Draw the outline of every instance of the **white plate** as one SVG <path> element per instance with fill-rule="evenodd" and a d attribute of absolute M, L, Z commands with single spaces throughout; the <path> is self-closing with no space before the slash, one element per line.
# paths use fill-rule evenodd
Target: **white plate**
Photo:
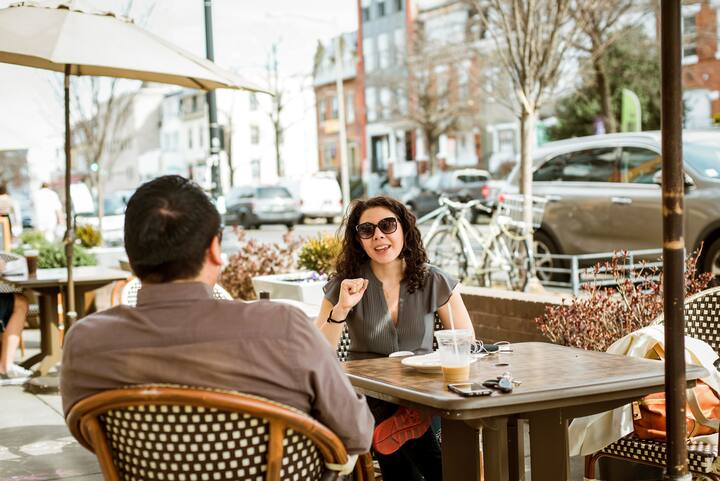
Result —
<path fill-rule="evenodd" d="M 441 373 L 441 367 L 438 353 L 437 351 L 424 355 L 419 355 L 401 358 L 401 364 L 415 369 L 421 372 L 428 373 Z M 470 363 L 475 362 L 478 358 L 472 357 Z"/>

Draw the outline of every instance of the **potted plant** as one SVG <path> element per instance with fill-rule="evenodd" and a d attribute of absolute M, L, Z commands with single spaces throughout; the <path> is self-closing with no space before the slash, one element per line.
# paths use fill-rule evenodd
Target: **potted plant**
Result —
<path fill-rule="evenodd" d="M 292 299 L 310 304 L 319 305 L 322 301 L 324 294 L 322 289 L 331 273 L 334 272 L 335 260 L 340 251 L 341 243 L 337 237 L 325 234 L 306 241 L 300 246 L 297 255 L 297 266 L 301 271 L 286 274 L 257 276 L 251 279 L 256 292 L 266 291 L 270 293 L 271 298 L 279 298 Z"/>

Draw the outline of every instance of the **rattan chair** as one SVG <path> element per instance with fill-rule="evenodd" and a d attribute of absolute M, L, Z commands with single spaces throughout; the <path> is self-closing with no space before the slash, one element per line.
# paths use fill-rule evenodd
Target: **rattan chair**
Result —
<path fill-rule="evenodd" d="M 340 439 L 329 429 L 301 411 L 266 399 L 236 392 L 165 385 L 149 385 L 106 391 L 81 400 L 70 411 L 67 420 L 71 433 L 82 445 L 95 453 L 106 481 L 211 481 L 215 480 L 250 481 L 305 481 L 338 479 L 338 472 L 327 468 L 325 463 L 341 465 L 348 461 L 347 453 Z M 359 457 L 352 476 L 353 481 L 370 481 L 374 479 L 370 457 L 366 454 Z"/>
<path fill-rule="evenodd" d="M 685 302 L 685 329 L 686 335 L 703 341 L 709 344 L 716 352 L 720 352 L 720 287 L 716 287 L 701 292 L 687 298 Z M 665 467 L 667 446 L 665 441 L 639 439 L 631 433 L 594 454 L 586 457 L 585 466 L 585 479 L 590 480 L 595 480 L 595 464 L 600 457 L 607 457 L 661 467 Z M 688 442 L 688 458 L 689 470 L 693 475 L 693 479 L 702 480 L 720 481 L 720 459 L 717 453 L 717 449 L 708 444 L 693 442 Z M 662 317 L 655 322 L 662 323 Z"/>
<path fill-rule="evenodd" d="M 141 282 L 136 276 L 128 281 L 122 288 L 120 295 L 120 304 L 131 306 L 137 306 L 137 298 L 138 292 L 142 286 Z M 213 297 L 216 299 L 233 300 L 232 296 L 221 286 L 219 284 L 215 284 L 213 288 Z"/>

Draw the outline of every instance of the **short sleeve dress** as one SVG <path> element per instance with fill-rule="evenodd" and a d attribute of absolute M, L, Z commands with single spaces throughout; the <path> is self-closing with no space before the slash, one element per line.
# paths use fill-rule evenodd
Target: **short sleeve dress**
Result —
<path fill-rule="evenodd" d="M 349 360 L 386 356 L 395 351 L 405 350 L 420 354 L 432 353 L 435 314 L 439 307 L 447 303 L 458 281 L 434 266 L 427 264 L 428 274 L 422 287 L 410 293 L 405 282 L 401 281 L 397 327 L 393 323 L 384 297 L 382 284 L 372 272 L 369 262 L 362 267 L 361 276 L 369 280 L 368 287 L 360 302 L 354 307 L 348 316 L 347 323 L 350 336 L 350 345 L 348 356 Z M 324 287 L 325 297 L 334 305 L 338 302 L 341 279 L 333 278 Z"/>

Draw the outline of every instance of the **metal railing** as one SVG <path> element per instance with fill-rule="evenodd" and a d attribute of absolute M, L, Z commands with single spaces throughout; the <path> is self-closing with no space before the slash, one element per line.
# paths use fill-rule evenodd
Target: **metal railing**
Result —
<path fill-rule="evenodd" d="M 650 278 L 657 279 L 658 275 L 637 277 L 633 275 L 640 269 L 657 269 L 658 271 L 662 269 L 662 249 L 648 249 L 623 252 L 610 252 L 576 255 L 553 254 L 548 257 L 568 267 L 549 267 L 537 266 L 537 272 L 542 284 L 549 287 L 557 287 L 570 288 L 574 295 L 578 295 L 583 284 L 593 283 L 602 286 L 611 286 L 617 284 L 616 280 L 609 272 L 604 279 L 607 269 L 603 266 L 596 270 L 595 266 L 610 261 L 613 257 L 620 256 L 624 261 L 621 266 L 628 274 L 631 280 L 639 282 Z M 566 275 L 568 280 L 551 280 L 554 274 L 559 274 L 563 279 Z"/>

